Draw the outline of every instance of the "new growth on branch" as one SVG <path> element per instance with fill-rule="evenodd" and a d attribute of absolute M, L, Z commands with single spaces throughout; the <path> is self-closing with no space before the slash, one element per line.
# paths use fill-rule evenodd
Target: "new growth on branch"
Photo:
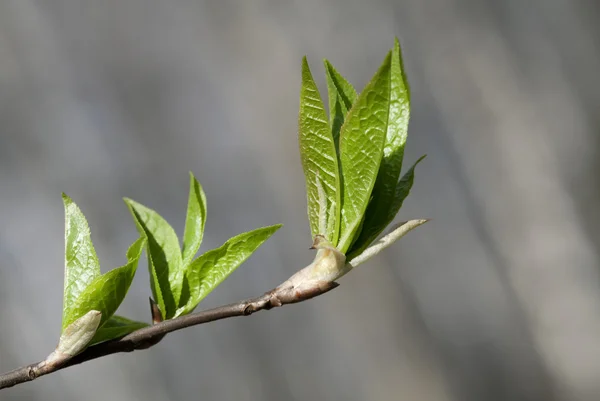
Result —
<path fill-rule="evenodd" d="M 375 241 L 393 221 L 413 185 L 415 167 L 424 157 L 420 158 L 401 176 L 410 110 L 410 93 L 403 66 L 398 39 L 371 80 L 360 94 L 326 59 L 324 63 L 327 83 L 329 116 L 313 78 L 306 57 L 302 59 L 299 123 L 299 146 L 306 184 L 309 223 L 316 255 L 314 260 L 283 283 L 259 297 L 200 312 L 193 312 L 200 302 L 256 251 L 281 225 L 263 227 L 232 237 L 220 247 L 196 256 L 203 239 L 207 207 L 206 197 L 200 184 L 191 172 L 186 221 L 181 245 L 174 229 L 155 211 L 133 200 L 124 198 L 140 236 L 129 248 L 125 265 L 102 274 L 85 217 L 77 205 L 63 193 L 66 220 L 65 241 L 65 271 L 62 331 L 56 348 L 44 360 L 0 375 L 0 389 L 16 385 L 79 363 L 116 353 L 148 348 L 156 344 L 168 333 L 195 325 L 236 316 L 246 316 L 258 311 L 306 300 L 322 294 L 338 286 L 337 280 L 427 220 L 411 220 L 394 226 L 388 234 Z M 152 325 L 114 314 L 126 295 L 135 274 L 143 249 L 146 254 L 150 276 Z"/>

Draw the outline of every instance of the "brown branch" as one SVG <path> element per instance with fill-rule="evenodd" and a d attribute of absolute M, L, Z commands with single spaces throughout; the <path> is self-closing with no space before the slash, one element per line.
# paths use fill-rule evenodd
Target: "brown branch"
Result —
<path fill-rule="evenodd" d="M 121 338 L 91 346 L 81 353 L 65 361 L 58 363 L 49 363 L 45 360 L 0 375 L 0 389 L 11 387 L 26 382 L 31 381 L 41 376 L 52 373 L 65 368 L 116 353 L 127 352 L 148 348 L 159 342 L 166 334 L 192 326 L 232 317 L 247 316 L 261 310 L 266 310 L 279 306 L 303 301 L 322 294 L 336 287 L 338 283 L 333 282 L 329 283 L 321 283 L 310 290 L 299 292 L 292 289 L 280 286 L 259 297 L 187 315 L 155 324 L 135 331 Z"/>

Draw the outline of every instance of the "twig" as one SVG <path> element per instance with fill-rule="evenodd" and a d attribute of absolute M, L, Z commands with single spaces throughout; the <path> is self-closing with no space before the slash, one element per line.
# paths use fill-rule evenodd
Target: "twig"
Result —
<path fill-rule="evenodd" d="M 322 294 L 336 287 L 337 283 L 333 283 L 327 288 L 316 290 L 308 296 L 295 299 L 291 298 L 281 299 L 277 298 L 278 289 L 266 293 L 262 296 L 248 300 L 230 304 L 168 320 L 135 331 L 121 338 L 91 346 L 81 353 L 61 364 L 54 365 L 48 364 L 43 361 L 26 366 L 0 375 L 0 389 L 11 387 L 63 369 L 78 364 L 116 353 L 127 352 L 148 348 L 158 342 L 166 334 L 189 327 L 227 318 L 241 316 L 248 316 L 260 310 L 267 310 L 273 307 L 302 301 Z"/>

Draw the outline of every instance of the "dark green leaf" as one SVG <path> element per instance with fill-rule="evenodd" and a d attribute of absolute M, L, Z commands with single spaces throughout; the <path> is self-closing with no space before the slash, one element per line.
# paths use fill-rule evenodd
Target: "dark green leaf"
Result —
<path fill-rule="evenodd" d="M 153 295 L 161 310 L 165 319 L 170 319 L 174 314 L 178 306 L 183 284 L 184 268 L 182 261 L 182 255 L 177 235 L 171 226 L 156 212 L 126 197 L 125 201 L 131 212 L 141 235 L 147 237 L 147 250 Z"/>
<path fill-rule="evenodd" d="M 261 228 L 245 233 L 236 236 L 228 240 L 225 244 L 220 247 L 207 252 L 196 259 L 190 264 L 186 272 L 186 278 L 189 285 L 189 298 L 188 303 L 177 312 L 177 316 L 189 313 L 197 306 L 199 302 L 203 299 L 255 252 L 257 248 L 261 245 L 279 229 L 282 225 L 275 225 L 267 227 Z"/>
<path fill-rule="evenodd" d="M 359 96 L 347 116 L 340 135 L 340 154 L 342 177 L 342 190 L 341 231 L 338 249 L 345 254 L 353 241 L 369 202 L 379 169 L 383 153 L 383 148 L 386 136 L 389 106 L 391 55 L 389 52 L 383 63 L 374 77 Z"/>
<path fill-rule="evenodd" d="M 410 192 L 414 181 L 414 171 L 416 167 L 427 155 L 424 155 L 419 158 L 403 176 L 396 187 L 395 196 L 389 213 L 389 217 L 390 221 L 394 218 L 402 206 L 403 202 Z"/>
<path fill-rule="evenodd" d="M 327 79 L 330 121 L 333 139 L 337 150 L 339 143 L 339 139 L 340 129 L 344 122 L 345 117 L 356 100 L 357 94 L 353 87 L 333 66 L 328 60 L 324 60 Z"/>
<path fill-rule="evenodd" d="M 183 241 L 183 248 L 182 252 L 183 258 L 183 266 L 187 266 L 191 261 L 197 252 L 202 242 L 206 218 L 206 198 L 202 187 L 190 171 L 190 187 L 185 227 Z"/>
<path fill-rule="evenodd" d="M 300 101 L 299 124 L 299 141 L 302 165 L 306 179 L 309 221 L 313 237 L 319 234 L 325 235 L 331 243 L 336 244 L 338 239 L 339 231 L 340 191 L 340 183 L 338 161 L 334 142 L 320 94 L 311 73 L 305 56 L 302 63 L 302 83 Z M 333 219 L 328 218 L 331 210 L 335 215 Z M 329 221 L 333 222 L 333 226 L 326 226 Z"/>
<path fill-rule="evenodd" d="M 147 323 L 134 321 L 114 314 L 110 319 L 108 319 L 105 323 L 96 333 L 89 345 L 91 345 L 122 337 L 136 330 L 149 326 Z"/>
<path fill-rule="evenodd" d="M 425 155 L 418 159 L 404 175 L 398 183 L 395 189 L 395 194 L 390 206 L 386 220 L 387 222 L 379 232 L 372 231 L 361 234 L 360 240 L 356 242 L 348 253 L 348 261 L 359 255 L 374 241 L 390 222 L 394 219 L 401 207 L 404 200 L 408 195 L 412 187 L 414 180 L 414 170 L 418 163 L 422 161 L 425 157 Z"/>

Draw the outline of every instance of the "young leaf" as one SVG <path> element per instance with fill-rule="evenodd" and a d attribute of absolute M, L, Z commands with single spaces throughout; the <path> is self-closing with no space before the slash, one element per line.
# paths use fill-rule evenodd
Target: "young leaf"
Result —
<path fill-rule="evenodd" d="M 330 121 L 333 139 L 336 146 L 336 150 L 338 150 L 340 129 L 344 122 L 345 117 L 356 100 L 357 94 L 354 88 L 333 66 L 328 60 L 324 60 L 324 63 L 326 72 L 328 92 Z"/>
<path fill-rule="evenodd" d="M 249 232 L 238 235 L 230 239 L 220 247 L 207 252 L 195 259 L 189 266 L 186 272 L 186 278 L 189 285 L 189 299 L 186 305 L 179 309 L 177 316 L 184 315 L 191 312 L 199 303 L 245 261 L 254 253 L 256 249 L 275 233 L 281 226 L 280 224 L 253 230 Z"/>
<path fill-rule="evenodd" d="M 168 319 L 172 317 L 177 309 L 182 290 L 184 270 L 181 251 L 178 238 L 172 227 L 157 212 L 130 199 L 124 199 L 132 214 L 141 235 L 147 238 L 147 251 L 153 296 L 159 305 L 164 317 Z"/>
<path fill-rule="evenodd" d="M 299 124 L 299 141 L 302 164 L 306 180 L 308 207 L 308 213 L 311 230 L 313 237 L 319 234 L 326 236 L 331 243 L 337 244 L 339 232 L 340 195 L 341 197 L 339 169 L 336 149 L 320 94 L 311 73 L 305 56 L 302 63 L 302 83 L 300 101 Z M 318 178 L 323 187 L 327 203 L 323 208 L 319 202 Z M 320 232 L 319 221 L 333 221 L 334 225 L 327 227 L 327 232 Z M 330 209 L 335 215 L 333 219 L 329 219 Z M 326 216 L 319 216 L 321 210 L 325 210 Z M 335 208 L 331 208 L 331 204 L 336 204 Z"/>
<path fill-rule="evenodd" d="M 396 186 L 394 197 L 390 203 L 388 214 L 385 220 L 385 224 L 377 231 L 372 228 L 366 229 L 368 228 L 363 229 L 359 238 L 348 253 L 348 258 L 351 259 L 361 254 L 379 235 L 395 217 L 400 209 L 404 200 L 408 195 L 412 187 L 414 179 L 414 171 L 417 164 L 425 158 L 425 154 L 417 160 L 403 176 Z"/>
<path fill-rule="evenodd" d="M 341 129 L 340 140 L 340 154 L 342 177 L 342 188 L 341 231 L 338 249 L 345 254 L 353 241 L 366 209 L 374 186 L 381 162 L 388 120 L 391 54 L 389 52 L 383 63 L 373 78 L 361 93 L 349 112 Z"/>
<path fill-rule="evenodd" d="M 395 195 L 392 205 L 390 209 L 388 218 L 391 220 L 396 216 L 402 205 L 404 200 L 408 195 L 412 187 L 414 180 L 414 171 L 416 167 L 426 156 L 425 154 L 419 158 L 403 176 L 396 186 Z"/>
<path fill-rule="evenodd" d="M 72 323 L 87 313 L 91 310 L 97 310 L 103 315 L 99 325 L 100 328 L 115 312 L 123 300 L 129 288 L 135 274 L 140 256 L 146 241 L 143 236 L 131 245 L 127 253 L 128 263 L 105 274 L 97 277 L 89 284 L 79 296 L 73 305 L 63 322 L 62 328 L 64 330 Z"/>
<path fill-rule="evenodd" d="M 364 228 L 359 232 L 359 236 L 352 248 L 363 247 L 363 249 L 379 235 L 391 221 L 389 215 L 402 165 L 405 143 L 406 143 L 410 109 L 410 99 L 408 86 L 403 69 L 402 57 L 398 39 L 395 39 L 395 44 L 392 52 L 389 113 L 386 137 L 384 146 L 383 155 L 376 182 L 372 192 L 372 199 L 369 204 L 365 216 Z"/>
<path fill-rule="evenodd" d="M 190 171 L 190 187 L 187 211 L 183 242 L 182 257 L 183 255 L 183 266 L 188 265 L 196 254 L 201 244 L 203 236 L 206 217 L 206 198 L 202 186 Z"/>
<path fill-rule="evenodd" d="M 62 194 L 65 211 L 66 232 L 65 235 L 65 274 L 64 289 L 63 312 L 63 321 L 80 293 L 100 274 L 99 262 L 91 240 L 89 227 L 84 215 L 74 202 L 64 193 Z"/>
<path fill-rule="evenodd" d="M 149 326 L 146 323 L 134 321 L 114 314 L 111 318 L 106 321 L 102 327 L 98 330 L 89 344 L 92 345 L 102 342 L 122 337 L 134 331 Z"/>

